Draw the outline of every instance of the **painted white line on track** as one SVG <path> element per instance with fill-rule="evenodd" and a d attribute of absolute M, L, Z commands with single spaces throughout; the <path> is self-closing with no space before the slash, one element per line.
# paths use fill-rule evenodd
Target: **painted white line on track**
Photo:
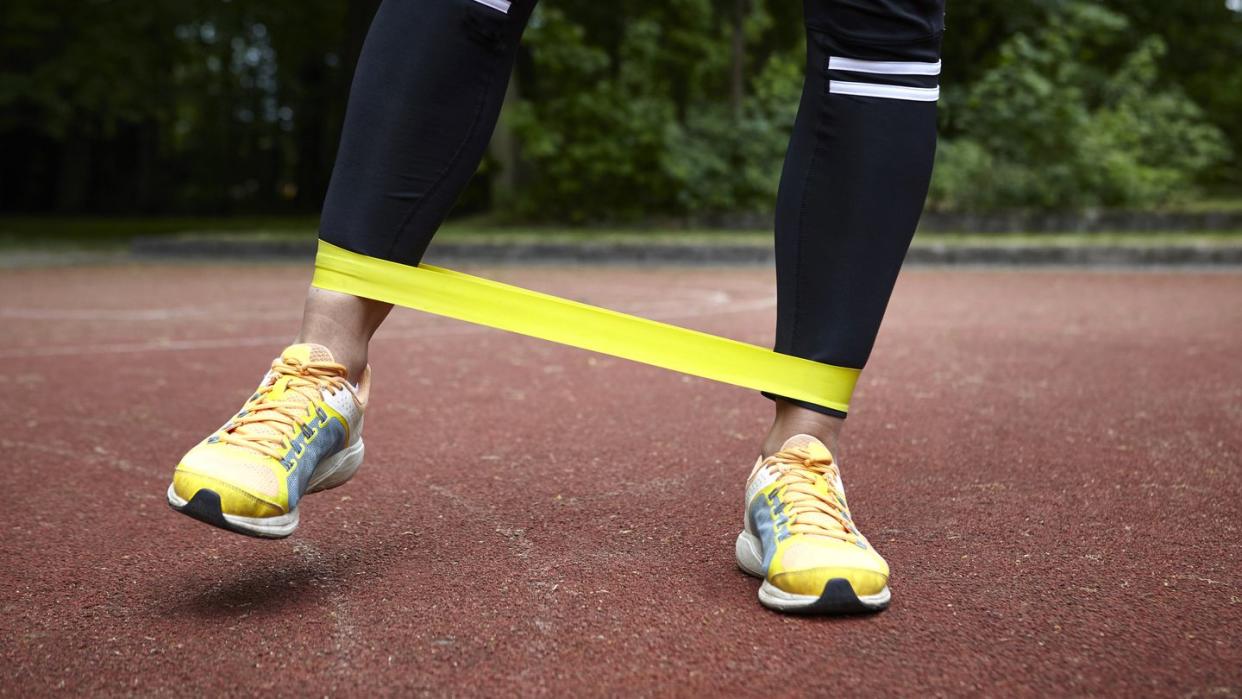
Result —
<path fill-rule="evenodd" d="M 8 349 L 0 350 L 0 359 L 64 357 L 68 356 L 195 351 L 214 349 L 236 349 L 259 346 L 282 346 L 289 341 L 289 335 L 275 336 L 255 336 L 231 338 L 185 340 L 160 340 L 126 343 L 105 343 Z M 644 315 L 640 309 L 631 309 L 627 312 L 661 321 L 669 321 L 765 310 L 775 307 L 775 295 L 766 298 L 730 303 L 726 308 L 714 302 L 704 307 L 695 307 L 675 312 Z M 450 326 L 412 330 L 386 334 L 382 331 L 372 340 L 381 342 L 393 340 L 417 340 L 423 338 L 469 334 L 486 332 L 492 328 L 468 324 L 455 324 Z M 714 297 L 711 301 L 727 301 L 728 295 Z"/>
<path fill-rule="evenodd" d="M 224 309 L 199 308 L 165 308 L 130 310 L 98 309 L 46 309 L 0 308 L 0 319 L 55 321 L 158 322 L 185 319 L 252 319 L 301 318 L 301 312 L 293 313 L 277 311 L 262 311 L 240 312 Z"/>

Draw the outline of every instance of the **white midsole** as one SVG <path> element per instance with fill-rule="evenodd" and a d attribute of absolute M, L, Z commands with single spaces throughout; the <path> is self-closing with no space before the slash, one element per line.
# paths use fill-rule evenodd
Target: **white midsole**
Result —
<path fill-rule="evenodd" d="M 257 518 L 245 517 L 221 513 L 224 519 L 231 525 L 260 536 L 275 538 L 281 538 L 289 535 L 299 524 L 299 515 L 296 508 L 290 512 L 283 515 L 263 518 Z M 182 510 L 189 502 L 181 497 L 175 492 L 174 486 L 170 484 L 167 495 L 169 504 L 175 509 Z"/>
<path fill-rule="evenodd" d="M 819 601 L 820 597 L 815 595 L 798 595 L 785 592 L 765 579 L 759 590 L 758 596 L 761 603 L 770 608 L 781 610 L 795 610 L 809 606 Z M 875 595 L 856 596 L 859 602 L 868 609 L 877 610 L 887 607 L 891 599 L 891 591 L 886 587 Z"/>
<path fill-rule="evenodd" d="M 813 595 L 799 595 L 786 592 L 766 580 L 766 571 L 763 566 L 762 548 L 759 538 L 744 530 L 737 537 L 735 548 L 737 563 L 740 569 L 753 576 L 765 579 L 758 593 L 761 603 L 770 608 L 782 610 L 796 609 L 808 606 L 818 601 L 820 597 Z M 859 603 L 870 609 L 882 609 L 888 605 L 891 599 L 891 592 L 887 586 L 883 590 L 872 595 L 858 596 Z"/>
<path fill-rule="evenodd" d="M 340 486 L 352 478 L 361 465 L 365 451 L 363 442 L 360 437 L 355 443 L 320 462 L 314 470 L 308 483 L 307 494 Z M 297 507 L 283 515 L 260 518 L 245 517 L 221 513 L 226 522 L 235 527 L 260 536 L 278 538 L 287 536 L 295 530 L 300 522 Z M 171 483 L 167 493 L 168 502 L 174 509 L 182 510 L 189 502 L 178 495 Z"/>
<path fill-rule="evenodd" d="M 755 577 L 766 578 L 766 570 L 763 566 L 763 556 L 760 541 L 757 537 L 744 530 L 738 536 L 735 545 L 736 560 L 739 567 L 746 573 Z"/>
<path fill-rule="evenodd" d="M 321 461 L 312 474 L 307 486 L 307 494 L 337 487 L 342 485 L 353 477 L 361 465 L 364 454 L 364 443 L 360 436 L 353 444 L 349 445 L 336 454 Z"/>

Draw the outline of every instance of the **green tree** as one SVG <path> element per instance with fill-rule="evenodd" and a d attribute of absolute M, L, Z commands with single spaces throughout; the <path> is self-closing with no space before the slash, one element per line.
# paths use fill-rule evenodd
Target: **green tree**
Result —
<path fill-rule="evenodd" d="M 6 0 L 0 7 L 0 210 L 87 212 L 240 212 L 317 209 L 329 178 L 354 59 L 377 0 L 146 0 Z M 1242 187 L 1242 61 L 1242 16 L 1217 0 L 1173 4 L 1162 0 L 1013 0 L 950 0 L 944 49 L 941 145 L 932 203 L 941 208 L 1152 206 L 1193 195 L 1198 187 Z M 571 220 L 766 214 L 772 206 L 782 155 L 798 99 L 804 50 L 800 6 L 772 0 L 554 0 L 541 5 L 533 19 L 517 69 L 517 102 L 504 118 L 518 145 L 482 171 L 468 197 L 472 209 L 488 207 L 489 182 L 504 162 L 507 199 L 497 202 L 517 217 Z"/>
<path fill-rule="evenodd" d="M 518 215 L 555 217 L 576 221 L 601 218 L 626 219 L 664 215 L 682 216 L 770 210 L 781 160 L 798 101 L 802 69 L 801 32 L 793 37 L 777 32 L 763 2 L 750 3 L 741 28 L 745 38 L 739 53 L 734 16 L 703 0 L 678 0 L 634 9 L 607 43 L 592 43 L 589 21 L 579 22 L 557 5 L 539 8 L 524 39 L 531 55 L 532 75 L 520 88 L 524 98 L 507 118 L 522 144 L 522 152 L 533 173 L 512 206 Z M 739 60 L 751 72 L 740 89 L 733 83 Z"/>
<path fill-rule="evenodd" d="M 1128 46 L 1129 25 L 1125 17 L 1091 3 L 1058 4 L 1033 33 L 1018 32 L 998 48 L 998 61 L 945 106 L 954 135 L 942 141 L 932 193 L 932 204 L 941 208 L 1148 206 L 1162 204 L 1192 192 L 1194 179 L 1229 155 L 1224 136 L 1178 87 L 1160 83 L 1159 61 L 1165 53 L 1165 42 L 1153 35 Z"/>
<path fill-rule="evenodd" d="M 29 170 L 25 173 L 6 173 L 5 181 L 35 185 L 15 194 L 39 200 L 47 190 L 56 193 L 41 203 L 67 212 L 86 207 L 96 187 L 136 203 L 148 201 L 153 192 L 161 126 L 169 122 L 172 110 L 167 99 L 171 67 L 177 63 L 183 48 L 166 29 L 174 23 L 177 3 L 165 0 L 126 4 L 125 11 L 118 11 L 120 3 L 83 3 L 70 0 L 10 0 L 0 5 L 0 134 L 4 134 L 5 159 L 20 158 Z M 99 181 L 111 172 L 120 176 L 117 181 Z"/>

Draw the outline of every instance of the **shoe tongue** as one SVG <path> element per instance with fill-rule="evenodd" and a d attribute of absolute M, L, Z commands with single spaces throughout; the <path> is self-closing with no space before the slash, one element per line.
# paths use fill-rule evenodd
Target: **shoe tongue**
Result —
<path fill-rule="evenodd" d="M 281 376 L 276 379 L 267 395 L 267 400 L 274 401 L 291 401 L 301 403 L 310 403 L 309 399 L 297 390 L 290 390 L 289 384 L 294 377 L 286 376 Z"/>
<path fill-rule="evenodd" d="M 782 448 L 784 450 L 802 449 L 810 458 L 832 462 L 833 458 L 826 446 L 818 439 L 810 435 L 800 434 L 787 439 Z M 845 508 L 846 516 L 848 516 L 848 509 L 844 502 L 843 487 L 838 476 L 831 481 L 818 473 L 814 479 L 813 488 L 823 500 L 829 502 L 832 506 Z M 829 530 L 840 531 L 849 531 L 835 519 L 819 512 L 808 512 L 798 515 L 800 520 Z"/>
<path fill-rule="evenodd" d="M 281 353 L 281 359 L 286 362 L 295 361 L 305 364 L 311 362 L 335 362 L 334 358 L 329 349 L 319 344 L 307 343 L 290 345 Z"/>
<path fill-rule="evenodd" d="M 329 349 L 321 345 L 310 343 L 293 344 L 283 350 L 280 357 L 281 362 L 288 364 L 298 364 L 303 365 L 313 362 L 335 362 Z M 290 400 L 302 403 L 310 403 L 309 399 L 295 390 L 289 390 L 289 384 L 295 377 L 287 376 L 279 376 L 274 383 L 272 388 L 267 397 L 272 400 Z"/>
<path fill-rule="evenodd" d="M 832 457 L 829 451 L 821 441 L 812 436 L 804 434 L 799 434 L 787 439 L 782 446 L 782 450 L 786 450 L 801 449 L 806 451 L 811 458 L 832 460 Z"/>
<path fill-rule="evenodd" d="M 302 343 L 289 346 L 281 353 L 280 361 L 290 364 L 306 364 L 310 362 L 335 362 L 331 352 L 324 346 L 311 343 Z M 311 404 L 311 400 L 299 390 L 291 390 L 289 384 L 296 377 L 279 375 L 273 383 L 265 398 L 269 401 L 287 401 L 305 405 Z M 261 435 L 280 435 L 281 431 L 263 422 L 245 424 L 237 429 L 238 434 Z"/>

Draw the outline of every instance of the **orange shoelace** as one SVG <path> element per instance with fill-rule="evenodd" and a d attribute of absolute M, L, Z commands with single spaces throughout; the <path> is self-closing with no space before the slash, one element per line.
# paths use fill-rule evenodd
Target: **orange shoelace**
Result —
<path fill-rule="evenodd" d="M 334 395 L 341 390 L 348 390 L 347 371 L 343 365 L 331 362 L 301 362 L 295 359 L 278 359 L 271 364 L 273 376 L 255 394 L 239 414 L 223 428 L 216 438 L 218 442 L 250 449 L 279 460 L 283 458 L 291 446 L 291 440 L 298 431 L 307 432 L 309 419 L 314 419 L 314 403 L 321 398 L 321 391 L 325 390 Z M 284 388 L 280 399 L 271 399 L 270 394 L 281 384 Z"/>
<path fill-rule="evenodd" d="M 852 522 L 844 496 L 836 490 L 839 471 L 831 458 L 817 458 L 800 448 L 778 451 L 764 461 L 764 466 L 778 473 L 778 494 L 784 507 L 790 533 L 825 536 L 856 544 L 861 540 L 861 534 Z"/>

